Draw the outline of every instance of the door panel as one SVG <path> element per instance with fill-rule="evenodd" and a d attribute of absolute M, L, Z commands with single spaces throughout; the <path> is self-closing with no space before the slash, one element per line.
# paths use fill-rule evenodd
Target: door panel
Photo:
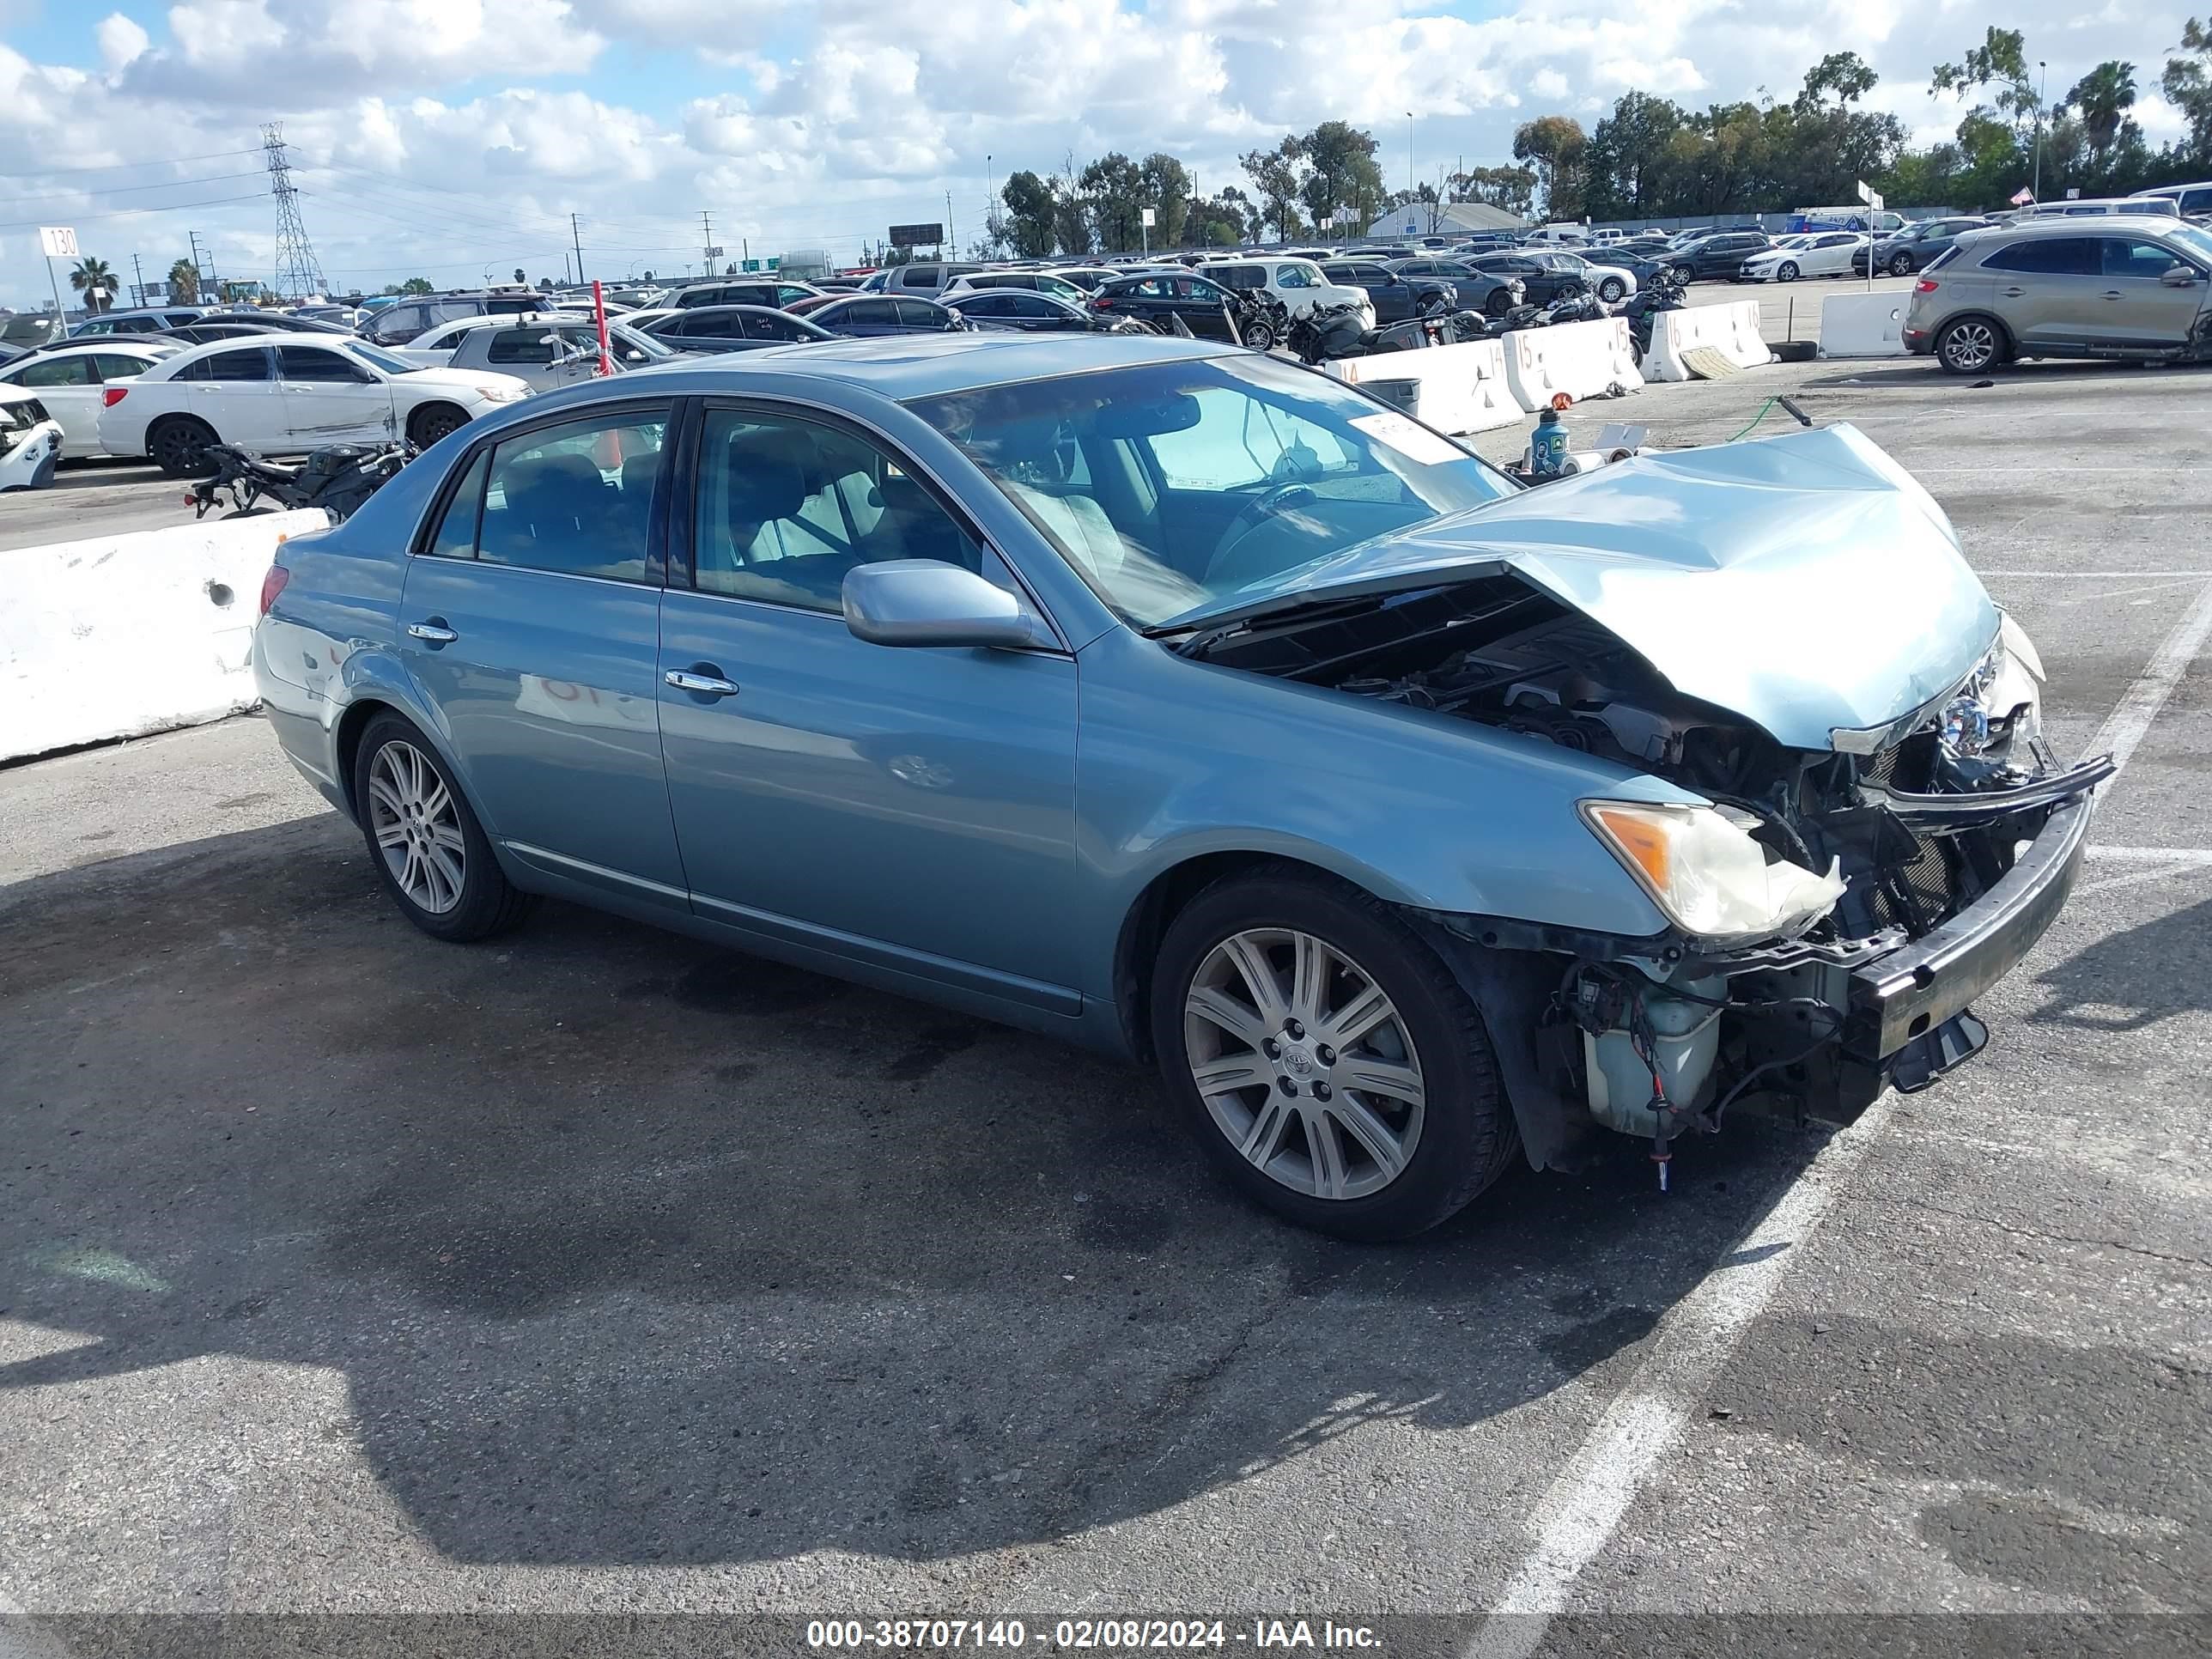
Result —
<path fill-rule="evenodd" d="M 1042 1007 L 1075 1010 L 1073 949 L 1063 927 L 1073 884 L 1077 670 L 1073 659 L 1039 653 L 870 646 L 848 632 L 838 605 L 843 570 L 878 558 L 946 557 L 1006 583 L 1003 568 L 886 456 L 853 434 L 778 417 L 714 409 L 702 425 L 695 545 L 698 592 L 672 587 L 663 605 L 659 697 L 670 798 L 696 908 L 718 920 Z"/>
<path fill-rule="evenodd" d="M 319 348 L 286 345 L 278 348 L 279 388 L 289 441 L 308 449 L 331 443 L 383 440 L 397 434 L 390 386 L 369 377 L 340 354 Z"/>
<path fill-rule="evenodd" d="M 2185 287 L 2168 287 L 2161 279 L 2165 271 L 2183 261 L 2162 244 L 2140 237 L 2102 237 L 2104 327 L 2099 338 L 2117 349 L 2154 349 L 2179 346 L 2188 339 L 2208 291 L 2203 279 Z"/>
<path fill-rule="evenodd" d="M 400 611 L 404 659 L 441 720 L 489 832 L 541 868 L 634 897 L 684 908 L 684 884 L 661 763 L 657 698 L 659 586 L 595 573 L 647 571 L 644 556 L 664 415 L 623 414 L 524 434 L 495 447 L 450 507 L 432 553 L 410 560 Z"/>
<path fill-rule="evenodd" d="M 287 429 L 283 397 L 273 374 L 272 354 L 266 348 L 256 347 L 219 352 L 196 367 L 207 375 L 186 381 L 188 410 L 206 422 L 225 443 L 274 449 L 284 444 Z"/>

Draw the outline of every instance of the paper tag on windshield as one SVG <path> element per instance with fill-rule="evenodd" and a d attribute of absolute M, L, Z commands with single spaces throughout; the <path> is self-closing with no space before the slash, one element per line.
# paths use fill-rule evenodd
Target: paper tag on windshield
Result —
<path fill-rule="evenodd" d="M 1352 418 L 1349 423 L 1371 438 L 1421 464 L 1432 465 L 1467 460 L 1469 453 L 1449 440 L 1425 428 L 1403 415 L 1384 412 Z"/>

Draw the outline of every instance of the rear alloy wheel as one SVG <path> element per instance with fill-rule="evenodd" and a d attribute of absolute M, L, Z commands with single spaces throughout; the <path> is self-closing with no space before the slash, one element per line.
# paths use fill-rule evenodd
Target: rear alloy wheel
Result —
<path fill-rule="evenodd" d="M 1163 941 L 1152 991 L 1154 1036 L 1164 1078 L 1218 1168 L 1243 1191 L 1292 1221 L 1349 1238 L 1375 1241 L 1407 1237 L 1445 1220 L 1498 1176 L 1516 1144 L 1480 1017 L 1441 963 L 1388 907 L 1356 890 L 1298 872 L 1233 878 L 1204 891 L 1177 917 Z"/>
<path fill-rule="evenodd" d="M 449 779 L 428 743 L 411 723 L 393 714 L 373 719 L 356 755 L 354 797 L 363 835 L 378 875 L 410 920 L 432 936 L 454 942 L 480 939 L 510 926 L 528 909 L 532 898 L 507 883 L 469 805 Z"/>
<path fill-rule="evenodd" d="M 1785 261 L 1778 267 L 1775 274 L 1778 281 L 1784 283 L 1792 282 L 1797 279 L 1800 274 L 1799 267 L 1796 263 Z"/>
<path fill-rule="evenodd" d="M 2002 343 L 1995 325 L 1979 318 L 1966 318 L 1947 325 L 1937 337 L 1934 351 L 1941 366 L 1948 372 L 1960 375 L 1980 373 L 1992 367 L 2002 356 Z"/>
<path fill-rule="evenodd" d="M 149 436 L 149 455 L 165 475 L 173 477 L 195 477 L 207 476 L 216 469 L 205 453 L 208 447 L 218 441 L 216 434 L 201 420 L 189 416 L 171 416 L 158 422 Z"/>
<path fill-rule="evenodd" d="M 1598 289 L 1598 297 L 1606 303 L 1617 303 L 1624 297 L 1626 291 L 1625 284 L 1618 278 L 1608 277 L 1602 281 Z"/>
<path fill-rule="evenodd" d="M 1901 276 L 1911 274 L 1913 268 L 1910 254 L 1899 252 L 1893 256 L 1888 264 L 1888 272 L 1893 276 Z"/>

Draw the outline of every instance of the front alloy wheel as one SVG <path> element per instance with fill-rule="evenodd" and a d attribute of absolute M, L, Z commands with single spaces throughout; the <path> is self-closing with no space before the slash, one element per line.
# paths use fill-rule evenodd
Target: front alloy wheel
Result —
<path fill-rule="evenodd" d="M 1352 959 L 1311 933 L 1286 929 L 1253 929 L 1233 934 L 1209 952 L 1185 997 L 1185 1051 L 1194 1082 L 1218 1128 L 1254 1167 L 1294 1192 L 1324 1200 L 1352 1200 L 1379 1191 L 1401 1174 L 1420 1140 L 1425 1097 L 1419 1059 L 1396 1007 L 1373 979 Z"/>
<path fill-rule="evenodd" d="M 1798 265 L 1793 262 L 1785 262 L 1778 266 L 1775 274 L 1779 282 L 1786 283 L 1796 281 L 1801 273 Z"/>
<path fill-rule="evenodd" d="M 1148 1012 L 1164 1084 L 1225 1179 L 1291 1221 L 1350 1238 L 1376 1242 L 1413 1236 L 1453 1215 L 1504 1171 L 1517 1143 L 1482 1017 L 1437 954 L 1396 908 L 1358 889 L 1297 866 L 1271 866 L 1218 882 L 1193 898 L 1168 927 L 1154 963 Z"/>
<path fill-rule="evenodd" d="M 1911 255 L 1899 252 L 1893 257 L 1888 264 L 1889 273 L 1893 276 L 1901 276 L 1911 274 L 1913 268 Z"/>

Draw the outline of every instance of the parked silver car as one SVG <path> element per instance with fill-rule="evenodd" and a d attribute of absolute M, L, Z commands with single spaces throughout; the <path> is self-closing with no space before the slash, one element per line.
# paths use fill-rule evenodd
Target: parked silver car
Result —
<path fill-rule="evenodd" d="M 540 318 L 507 326 L 489 323 L 464 331 L 447 365 L 456 369 L 486 369 L 526 380 L 536 392 L 593 379 L 599 371 L 599 343 L 595 323 L 578 320 L 551 321 Z M 617 372 L 677 361 L 678 352 L 645 332 L 610 323 L 609 353 Z"/>
<path fill-rule="evenodd" d="M 2183 361 L 2212 356 L 2212 232 L 2167 217 L 2114 216 L 2095 221 L 2044 216 L 1961 237 L 1952 251 L 1929 266 L 1916 285 L 1901 337 L 1913 355 L 1932 355 L 1951 374 L 1974 374 L 2018 358 L 2060 357 Z"/>

